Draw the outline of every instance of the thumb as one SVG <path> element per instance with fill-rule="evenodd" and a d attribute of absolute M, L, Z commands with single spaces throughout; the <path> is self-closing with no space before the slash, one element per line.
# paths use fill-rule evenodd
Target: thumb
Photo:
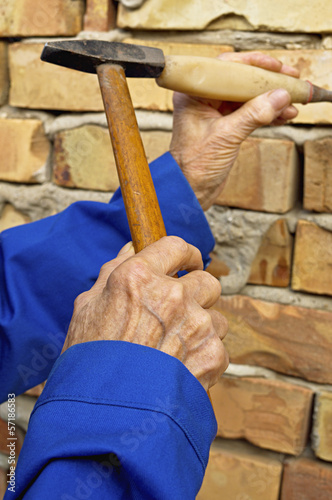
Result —
<path fill-rule="evenodd" d="M 291 98 L 288 92 L 283 89 L 277 89 L 261 95 L 247 102 L 237 110 L 227 117 L 229 121 L 228 125 L 230 129 L 236 131 L 236 137 L 239 142 L 240 143 L 248 137 L 253 131 L 262 126 L 271 124 L 274 120 L 280 116 L 283 112 L 291 103 Z"/>

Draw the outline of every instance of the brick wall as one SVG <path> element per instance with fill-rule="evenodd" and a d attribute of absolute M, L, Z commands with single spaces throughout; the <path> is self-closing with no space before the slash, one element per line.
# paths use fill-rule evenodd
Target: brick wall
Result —
<path fill-rule="evenodd" d="M 212 271 L 222 278 L 223 294 L 217 306 L 229 318 L 230 330 L 226 342 L 231 362 L 228 372 L 211 391 L 219 426 L 217 440 L 213 446 L 206 477 L 198 499 L 261 500 L 332 499 L 332 267 L 332 103 L 302 105 L 298 117 L 288 126 L 260 129 L 243 145 L 235 167 L 217 204 L 207 214 L 216 239 Z M 123 0 L 119 5 L 107 0 L 64 0 L 13 0 L 2 7 L 0 33 L 0 230 L 59 212 L 74 201 L 83 199 L 107 201 L 118 184 L 107 131 L 96 77 L 43 63 L 39 58 L 46 37 L 74 37 L 136 42 L 161 47 L 166 53 L 214 56 L 223 51 L 263 50 L 298 68 L 303 78 L 332 90 L 332 2 L 303 0 L 285 1 L 259 0 L 253 2 L 203 2 L 199 0 Z M 172 94 L 152 82 L 131 80 L 130 87 L 149 161 L 168 150 L 171 134 Z M 19 436 L 22 443 L 30 409 L 39 393 L 40 388 L 19 398 L 21 432 Z M 0 419 L 0 496 L 4 487 L 6 470 L 5 427 Z"/>

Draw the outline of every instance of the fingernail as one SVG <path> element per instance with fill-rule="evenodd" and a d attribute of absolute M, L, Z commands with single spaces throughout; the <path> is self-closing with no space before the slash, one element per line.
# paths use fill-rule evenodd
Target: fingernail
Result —
<path fill-rule="evenodd" d="M 276 89 L 278 90 L 271 91 L 271 92 L 268 96 L 269 100 L 273 107 L 277 110 L 281 110 L 286 107 L 290 104 L 290 96 L 288 92 L 286 90 L 282 89 Z"/>
<path fill-rule="evenodd" d="M 130 252 L 134 253 L 134 249 L 132 241 L 130 241 L 119 251 L 118 256 L 125 254 L 129 252 Z"/>

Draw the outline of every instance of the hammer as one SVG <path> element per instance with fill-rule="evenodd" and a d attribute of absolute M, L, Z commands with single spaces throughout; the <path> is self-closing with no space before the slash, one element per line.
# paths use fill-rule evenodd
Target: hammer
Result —
<path fill-rule="evenodd" d="M 165 56 L 160 49 L 143 46 L 120 43 L 91 40 L 72 40 L 46 43 L 41 56 L 43 61 L 90 73 L 97 73 L 105 109 L 124 202 L 134 247 L 136 252 L 166 235 L 165 228 L 143 146 L 127 84 L 126 77 L 156 78 L 158 85 L 170 89 L 205 98 L 243 102 L 269 90 L 277 88 L 285 88 L 290 94 L 293 102 L 307 103 L 325 100 L 332 101 L 332 92 L 313 85 L 309 82 L 278 73 L 247 65 L 210 58 L 187 56 Z"/>

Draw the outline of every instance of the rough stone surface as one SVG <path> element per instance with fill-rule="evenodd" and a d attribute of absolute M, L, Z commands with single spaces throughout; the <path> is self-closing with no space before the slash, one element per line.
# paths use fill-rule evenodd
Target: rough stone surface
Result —
<path fill-rule="evenodd" d="M 319 212 L 332 212 L 332 138 L 327 138 L 319 141 L 307 141 L 304 146 L 305 158 L 304 202 L 304 208 L 308 210 L 313 210 Z"/>
<path fill-rule="evenodd" d="M 260 378 L 239 378 L 223 376 L 218 383 L 210 391 L 214 409 L 218 423 L 218 436 L 231 439 L 243 438 L 260 447 L 297 456 L 303 451 L 307 440 L 311 413 L 312 391 L 298 386 L 278 381 L 273 381 Z"/>
<path fill-rule="evenodd" d="M 259 249 L 262 239 L 273 223 L 281 217 L 275 214 L 262 213 L 240 210 L 236 210 L 214 206 L 207 213 L 208 220 L 216 241 L 215 251 L 218 258 L 224 262 L 229 267 L 230 271 L 229 275 L 221 277 L 221 282 L 224 294 L 230 294 L 239 292 L 246 284 L 250 274 L 252 263 Z"/>
<path fill-rule="evenodd" d="M 123 28 L 169 30 L 186 30 L 221 29 L 271 31 L 290 32 L 308 32 L 318 33 L 331 31 L 332 6 L 324 0 L 319 0 L 315 6 L 315 14 L 313 16 L 311 0 L 294 0 L 290 9 L 287 0 L 280 0 L 277 8 L 273 0 L 258 0 L 254 3 L 237 1 L 229 2 L 225 0 L 214 0 L 207 3 L 202 0 L 184 0 L 180 3 L 175 0 L 147 0 L 140 9 L 132 10 L 120 5 L 118 17 L 118 26 Z"/>
<path fill-rule="evenodd" d="M 108 130 L 104 128 L 93 125 L 87 125 L 82 127 L 58 133 L 55 138 L 54 149 L 55 149 L 54 160 L 54 178 L 56 183 L 63 186 L 106 191 L 115 191 L 119 185 L 114 156 L 111 144 Z M 142 138 L 148 161 L 150 162 L 168 150 L 171 135 L 167 132 L 155 131 L 153 132 L 142 132 Z"/>
<path fill-rule="evenodd" d="M 8 64 L 7 43 L 2 41 L 0 43 L 0 106 L 6 102 L 8 97 L 9 83 Z"/>
<path fill-rule="evenodd" d="M 9 99 L 12 106 L 27 108 L 48 109 L 78 111 L 84 110 L 103 111 L 103 106 L 97 76 L 54 65 L 41 61 L 40 57 L 44 43 L 15 43 L 10 46 L 9 53 L 9 62 L 11 78 L 10 98 Z"/>
<path fill-rule="evenodd" d="M 287 306 L 253 299 L 247 296 L 235 295 L 237 296 L 225 297 L 221 296 L 215 307 L 227 317 L 229 324 L 229 332 L 224 342 L 229 353 L 231 362 L 236 363 L 262 366 L 285 374 L 299 377 L 311 381 L 321 383 L 332 383 L 332 376 L 330 368 L 332 361 L 332 312 L 309 309 L 293 306 Z"/>
<path fill-rule="evenodd" d="M 278 500 L 282 471 L 282 466 L 280 458 L 275 454 L 255 448 L 246 443 L 233 441 L 217 440 L 212 446 L 208 465 L 202 487 L 197 497 L 197 500 L 218 500 L 222 499 L 235 500 Z"/>
<path fill-rule="evenodd" d="M 293 208 L 298 196 L 298 186 L 299 164 L 295 144 L 289 141 L 249 138 L 242 145 L 237 159 L 228 177 L 224 188 L 216 203 L 221 205 L 232 206 L 265 212 L 284 213 Z"/>
<path fill-rule="evenodd" d="M 0 179 L 13 182 L 24 182 L 28 183 L 43 182 L 48 179 L 48 158 L 50 151 L 50 144 L 45 135 L 42 122 L 38 120 L 0 119 Z"/>
<path fill-rule="evenodd" d="M 173 92 L 162 88 L 157 85 L 154 79 L 137 79 L 133 78 L 128 80 L 128 84 L 133 102 L 135 108 L 139 108 L 155 110 L 168 111 L 173 109 L 173 105 L 172 98 Z M 207 57 L 215 57 L 223 52 L 233 51 L 233 47 L 220 45 L 204 44 L 166 42 L 151 40 L 143 40 L 127 38 L 123 42 L 154 47 L 161 49 L 165 55 L 170 55 L 174 54 L 181 55 L 193 55 Z"/>
<path fill-rule="evenodd" d="M 116 11 L 115 4 L 113 0 L 87 0 L 86 5 L 86 10 L 84 18 L 84 30 L 99 31 L 107 31 L 110 29 L 115 27 L 116 21 Z"/>
<path fill-rule="evenodd" d="M 324 310 L 332 312 L 332 303 L 331 298 L 305 293 L 295 292 L 289 289 L 271 287 L 265 286 L 250 285 L 243 287 L 241 294 L 249 296 L 255 299 L 264 300 L 270 302 L 278 302 L 285 305 L 291 305 L 309 308 Z"/>
<path fill-rule="evenodd" d="M 12 0 L 1 3 L 0 29 L 0 36 L 5 37 L 16 37 L 21 36 L 25 37 L 32 36 L 69 36 L 77 34 L 82 29 L 82 21 L 84 6 L 83 0 Z"/>
<path fill-rule="evenodd" d="M 292 289 L 322 294 L 332 295 L 332 282 L 331 277 L 332 255 L 332 232 L 321 228 L 315 224 L 310 222 L 299 220 L 297 228 L 295 243 L 294 261 L 292 275 Z"/>
<path fill-rule="evenodd" d="M 0 216 L 0 232 L 6 229 L 13 227 L 30 222 L 30 218 L 25 215 L 17 210 L 10 204 L 6 204 L 3 209 Z"/>
<path fill-rule="evenodd" d="M 316 456 L 327 461 L 332 462 L 332 392 L 325 391 L 318 394 L 315 399 L 315 408 L 313 434 L 313 446 Z"/>
<path fill-rule="evenodd" d="M 175 32 L 155 31 L 153 35 L 154 40 L 158 40 L 166 42 L 217 44 L 232 46 L 236 51 L 261 50 L 274 50 L 281 49 L 293 50 L 316 49 L 322 48 L 320 36 L 309 34 L 285 34 L 266 32 L 255 32 L 227 30 L 204 31 L 187 31 L 183 32 L 179 31 Z M 151 39 L 151 32 L 136 30 L 130 34 L 138 39 L 147 40 Z M 119 36 L 125 38 L 126 31 L 120 30 Z M 331 47 L 327 46 L 322 47 L 327 49 L 332 48 L 332 43 Z M 326 37 L 326 44 L 328 44 L 329 37 Z"/>
<path fill-rule="evenodd" d="M 33 221 L 52 215 L 61 211 L 68 207 L 72 203 L 83 200 L 88 201 L 98 201 L 108 203 L 111 197 L 110 193 L 97 192 L 77 189 L 69 189 L 61 188 L 51 183 L 46 183 L 42 185 L 34 186 L 25 186 L 6 183 L 0 183 L 0 210 L 2 210 L 4 205 L 9 202 L 12 205 L 19 211 L 23 213 Z"/>
<path fill-rule="evenodd" d="M 281 287 L 288 287 L 290 279 L 293 239 L 289 232 L 286 219 L 278 219 L 269 229 L 263 238 L 260 248 L 252 264 L 251 271 L 249 278 L 248 283 L 262 285 L 267 285 Z"/>
<path fill-rule="evenodd" d="M 332 466 L 327 464 L 306 458 L 300 458 L 298 459 L 291 459 L 285 464 L 283 478 L 281 494 L 281 500 L 330 500 L 332 497 Z"/>

